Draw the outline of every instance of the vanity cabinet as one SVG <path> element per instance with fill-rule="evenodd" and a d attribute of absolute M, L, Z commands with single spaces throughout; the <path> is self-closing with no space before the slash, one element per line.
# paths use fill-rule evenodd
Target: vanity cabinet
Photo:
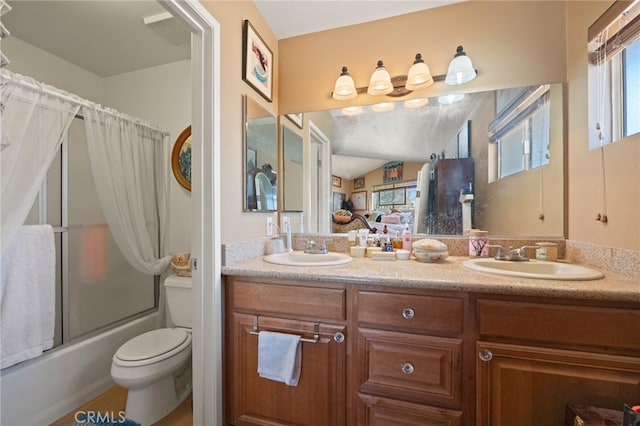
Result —
<path fill-rule="evenodd" d="M 624 403 L 640 404 L 640 303 L 503 295 L 376 285 L 369 283 L 311 282 L 226 276 L 225 281 L 225 345 L 224 356 L 226 424 L 240 425 L 475 426 L 517 425 L 522 426 L 563 425 L 567 404 L 593 406 L 621 411 Z M 298 334 L 308 339 L 318 332 L 319 343 L 302 343 L 302 369 L 299 386 L 294 387 L 260 378 L 257 373 L 258 329 Z"/>
<path fill-rule="evenodd" d="M 359 290 L 357 294 L 357 349 L 358 425 L 462 425 L 462 383 L 463 329 L 465 298 L 458 296 L 449 297 Z"/>
<path fill-rule="evenodd" d="M 477 390 L 477 424 L 489 426 L 512 425 L 563 425 L 567 404 L 588 405 L 621 411 L 624 403 L 638 403 L 640 397 L 640 309 L 627 306 L 588 306 L 588 301 L 583 304 L 550 303 L 546 301 L 536 303 L 526 300 L 496 300 L 481 298 L 475 303 L 478 317 L 477 364 L 476 386 Z"/>
<path fill-rule="evenodd" d="M 345 320 L 346 290 L 338 288 L 321 288 L 305 286 L 283 285 L 245 279 L 227 277 L 226 290 L 225 360 L 227 424 L 240 425 L 346 425 L 346 371 L 348 336 Z M 299 384 L 294 386 L 262 378 L 257 374 L 258 352 L 258 337 L 255 333 L 261 330 L 297 334 L 312 340 L 315 332 L 319 334 L 317 343 L 302 342 L 302 362 Z"/>

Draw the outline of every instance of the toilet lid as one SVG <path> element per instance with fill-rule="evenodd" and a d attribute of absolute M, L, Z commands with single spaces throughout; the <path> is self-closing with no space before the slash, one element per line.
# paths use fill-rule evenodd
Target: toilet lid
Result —
<path fill-rule="evenodd" d="M 123 361 L 139 361 L 160 356 L 180 346 L 189 338 L 189 334 L 185 330 L 164 328 L 144 333 L 128 341 L 119 348 L 116 354 L 117 358 Z"/>

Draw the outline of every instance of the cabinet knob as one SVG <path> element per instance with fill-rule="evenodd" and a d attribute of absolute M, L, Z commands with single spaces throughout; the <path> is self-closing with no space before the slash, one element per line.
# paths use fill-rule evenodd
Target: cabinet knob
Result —
<path fill-rule="evenodd" d="M 334 341 L 338 343 L 340 343 L 344 342 L 345 338 L 344 334 L 341 332 L 336 332 L 334 335 Z"/>
<path fill-rule="evenodd" d="M 480 360 L 487 362 L 491 360 L 493 356 L 493 355 L 491 351 L 487 349 L 482 349 L 481 351 L 480 349 L 479 356 Z"/>
<path fill-rule="evenodd" d="M 404 374 L 409 375 L 413 374 L 414 370 L 414 368 L 413 364 L 409 362 L 406 362 L 402 364 L 401 369 Z"/>
<path fill-rule="evenodd" d="M 409 307 L 405 307 L 402 312 L 402 316 L 406 319 L 411 319 L 415 316 L 415 312 L 413 308 Z"/>

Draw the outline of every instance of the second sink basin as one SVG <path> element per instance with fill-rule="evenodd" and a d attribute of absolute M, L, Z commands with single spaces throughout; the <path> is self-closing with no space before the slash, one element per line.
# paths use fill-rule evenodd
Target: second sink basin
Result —
<path fill-rule="evenodd" d="M 264 260 L 270 263 L 291 266 L 332 266 L 345 264 L 350 262 L 353 260 L 350 256 L 340 253 L 312 254 L 308 254 L 301 251 L 294 251 L 292 252 L 278 253 L 265 256 Z"/>
<path fill-rule="evenodd" d="M 560 280 L 592 280 L 602 278 L 604 275 L 599 271 L 579 265 L 558 262 L 540 261 L 502 261 L 489 258 L 469 259 L 462 264 L 471 270 L 499 275 L 541 279 Z"/>

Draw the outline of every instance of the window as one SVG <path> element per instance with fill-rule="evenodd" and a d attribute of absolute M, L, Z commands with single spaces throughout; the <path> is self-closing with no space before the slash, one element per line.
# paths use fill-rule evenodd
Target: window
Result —
<path fill-rule="evenodd" d="M 624 90 L 624 137 L 640 132 L 640 40 L 639 38 L 623 51 Z"/>
<path fill-rule="evenodd" d="M 594 149 L 640 132 L 640 1 L 636 0 L 630 6 L 628 2 L 615 2 L 589 29 L 589 89 L 589 149 Z"/>
<path fill-rule="evenodd" d="M 489 125 L 489 142 L 497 144 L 497 149 L 492 151 L 498 156 L 494 161 L 497 165 L 497 178 L 500 179 L 524 171 L 543 166 L 549 163 L 550 119 L 550 85 L 541 85 L 517 89 L 498 90 L 496 97 L 496 117 Z M 494 181 L 496 177 L 491 177 L 490 181 Z"/>
<path fill-rule="evenodd" d="M 371 211 L 375 211 L 389 209 L 396 209 L 402 211 L 411 210 L 415 210 L 417 181 L 411 181 L 392 184 L 377 185 L 372 188 L 371 199 Z"/>

